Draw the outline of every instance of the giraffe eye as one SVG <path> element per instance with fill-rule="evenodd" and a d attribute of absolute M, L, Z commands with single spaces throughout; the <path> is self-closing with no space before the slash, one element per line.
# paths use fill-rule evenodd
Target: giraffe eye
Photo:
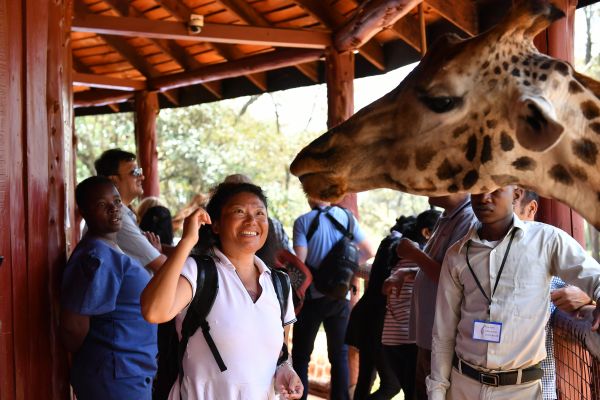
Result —
<path fill-rule="evenodd" d="M 439 113 L 444 113 L 450 111 L 455 108 L 459 106 L 462 102 L 462 98 L 458 97 L 445 96 L 435 97 L 422 96 L 421 100 L 428 108 L 434 112 Z"/>

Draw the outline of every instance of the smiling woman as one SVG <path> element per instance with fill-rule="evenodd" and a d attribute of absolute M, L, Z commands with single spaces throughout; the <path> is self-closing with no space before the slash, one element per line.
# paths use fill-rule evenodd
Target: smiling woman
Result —
<path fill-rule="evenodd" d="M 115 398 L 150 400 L 152 391 L 152 379 L 156 371 L 156 326 L 143 320 L 140 310 L 140 294 L 150 279 L 149 273 L 135 260 L 124 254 L 115 242 L 117 233 L 121 228 L 121 214 L 122 202 L 118 191 L 107 177 L 91 177 L 81 182 L 76 189 L 76 199 L 79 209 L 89 229 L 72 254 L 64 272 L 61 295 L 61 334 L 65 345 L 73 354 L 73 359 L 70 380 L 77 397 L 81 399 L 101 400 Z"/>
<path fill-rule="evenodd" d="M 196 301 L 198 276 L 208 275 L 206 263 L 202 259 L 189 255 L 192 250 L 209 257 L 214 263 L 218 283 L 214 302 L 205 318 L 206 326 L 210 326 L 210 335 L 203 333 L 204 328 L 193 331 L 184 349 L 179 376 L 170 390 L 169 399 L 211 400 L 215 399 L 232 400 L 241 398 L 256 399 L 275 399 L 275 390 L 285 399 L 299 399 L 303 390 L 300 380 L 287 360 L 287 333 L 291 324 L 295 321 L 289 279 L 285 280 L 288 296 L 281 301 L 275 275 L 282 273 L 269 269 L 256 253 L 265 243 L 268 233 L 267 200 L 260 187 L 247 183 L 221 183 L 214 192 L 205 210 L 199 209 L 185 219 L 183 236 L 171 255 L 142 293 L 142 312 L 148 321 L 160 323 L 174 319 L 181 342 L 185 342 L 182 326 L 189 330 L 188 314 L 200 313 L 197 304 L 207 296 L 199 295 Z"/>

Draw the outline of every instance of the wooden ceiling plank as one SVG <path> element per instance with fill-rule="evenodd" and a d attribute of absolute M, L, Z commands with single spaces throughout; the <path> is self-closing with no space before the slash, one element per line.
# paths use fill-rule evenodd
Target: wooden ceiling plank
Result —
<path fill-rule="evenodd" d="M 294 66 L 301 63 L 316 61 L 323 57 L 323 50 L 318 50 L 282 49 L 249 57 L 234 61 L 206 66 L 200 70 L 181 73 L 165 76 L 151 80 L 148 87 L 159 90 L 164 90 L 218 80 L 230 78 L 287 67 Z"/>
<path fill-rule="evenodd" d="M 146 89 L 146 82 L 141 80 L 125 79 L 107 76 L 105 75 L 99 75 L 87 73 L 75 72 L 73 75 L 73 84 L 78 85 L 98 88 L 127 91 L 144 90 Z"/>
<path fill-rule="evenodd" d="M 465 32 L 472 36 L 479 34 L 477 7 L 476 2 L 469 0 L 426 0 L 425 3 L 435 10 L 438 14 Z"/>
<path fill-rule="evenodd" d="M 220 81 L 213 81 L 209 82 L 205 82 L 201 84 L 205 88 L 218 99 L 222 99 L 223 97 L 222 86 L 222 82 Z"/>
<path fill-rule="evenodd" d="M 246 75 L 246 78 L 262 91 L 265 92 L 269 91 L 268 90 L 267 79 L 267 73 L 265 72 L 257 72 L 259 73 L 255 73 Z"/>
<path fill-rule="evenodd" d="M 421 43 L 419 21 L 412 17 L 407 15 L 396 22 L 390 29 L 390 30 L 405 42 L 419 52 L 421 52 Z"/>
<path fill-rule="evenodd" d="M 334 34 L 334 44 L 338 51 L 346 51 L 359 48 L 379 32 L 387 27 L 392 25 L 407 14 L 416 6 L 424 0 L 382 0 L 375 2 L 367 2 L 360 6 L 355 10 L 354 17 L 350 19 L 347 23 Z"/>
<path fill-rule="evenodd" d="M 252 6 L 245 1 L 225 0 L 218 0 L 216 1 L 225 7 L 235 14 L 246 23 L 254 26 L 263 27 L 270 27 L 271 25 L 269 21 L 261 14 L 255 10 Z"/>
<path fill-rule="evenodd" d="M 163 39 L 170 39 L 192 41 L 203 41 L 223 43 L 266 45 L 276 47 L 286 47 L 316 49 L 324 49 L 331 44 L 331 38 L 328 33 L 315 31 L 290 29 L 272 28 L 222 24 L 205 24 L 200 34 L 190 35 L 184 24 L 177 22 L 148 20 L 144 18 L 124 17 L 110 17 L 88 14 L 78 14 L 72 24 L 72 30 L 78 32 L 94 32 L 98 34 Z"/>
<path fill-rule="evenodd" d="M 377 68 L 382 71 L 386 70 L 385 60 L 385 56 L 382 48 L 375 40 L 371 40 L 361 46 L 358 50 L 363 57 Z"/>
<path fill-rule="evenodd" d="M 171 89 L 173 90 L 164 91 L 160 93 L 170 102 L 175 106 L 179 106 L 180 103 L 179 98 L 179 89 Z"/>
<path fill-rule="evenodd" d="M 120 111 L 119 105 L 116 103 L 106 105 L 115 113 L 119 113 Z"/>
<path fill-rule="evenodd" d="M 315 83 L 319 83 L 319 78 L 318 63 L 316 62 L 309 62 L 311 63 L 307 63 L 299 64 L 295 67 L 313 82 Z"/>
<path fill-rule="evenodd" d="M 77 72 L 84 73 L 93 73 L 93 71 L 88 66 L 83 63 L 76 57 L 72 53 L 72 65 L 73 69 Z"/>
<path fill-rule="evenodd" d="M 176 0 L 156 0 L 159 4 L 169 12 L 177 19 L 183 22 L 189 21 L 190 16 L 193 12 L 184 4 Z M 210 43 L 211 46 L 226 60 L 243 58 L 245 56 L 235 47 L 220 43 Z M 263 77 L 252 77 L 248 76 L 248 79 L 261 90 L 266 91 L 266 72 Z M 214 92 L 214 88 L 205 86 L 208 90 L 218 98 L 222 98 L 221 85 L 218 86 L 218 92 Z M 198 69 L 202 65 L 197 65 L 194 69 Z"/>

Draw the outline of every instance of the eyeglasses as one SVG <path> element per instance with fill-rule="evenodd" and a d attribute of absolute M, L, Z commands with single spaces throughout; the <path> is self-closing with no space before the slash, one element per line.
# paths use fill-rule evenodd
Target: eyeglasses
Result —
<path fill-rule="evenodd" d="M 136 167 L 130 171 L 130 175 L 137 178 L 137 177 L 141 177 L 143 174 L 143 169 L 140 167 Z"/>

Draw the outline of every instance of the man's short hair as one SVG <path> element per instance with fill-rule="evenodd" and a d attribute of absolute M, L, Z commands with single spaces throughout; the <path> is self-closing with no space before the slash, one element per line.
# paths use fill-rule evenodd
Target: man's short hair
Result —
<path fill-rule="evenodd" d="M 90 205 L 89 202 L 92 197 L 92 195 L 97 194 L 97 188 L 104 185 L 109 185 L 114 187 L 113 182 L 107 178 L 102 176 L 92 176 L 84 180 L 77 185 L 75 191 L 75 197 L 76 203 L 79 209 L 82 210 L 86 209 Z"/>
<path fill-rule="evenodd" d="M 95 161 L 94 165 L 98 176 L 104 176 L 106 177 L 114 175 L 118 175 L 119 171 L 119 166 L 121 162 L 127 162 L 136 160 L 136 155 L 132 153 L 116 148 L 107 150 Z"/>
<path fill-rule="evenodd" d="M 523 189 L 523 196 L 521 202 L 521 204 L 525 205 L 530 203 L 530 202 L 534 200 L 538 202 L 539 202 L 539 195 L 534 191 Z"/>

